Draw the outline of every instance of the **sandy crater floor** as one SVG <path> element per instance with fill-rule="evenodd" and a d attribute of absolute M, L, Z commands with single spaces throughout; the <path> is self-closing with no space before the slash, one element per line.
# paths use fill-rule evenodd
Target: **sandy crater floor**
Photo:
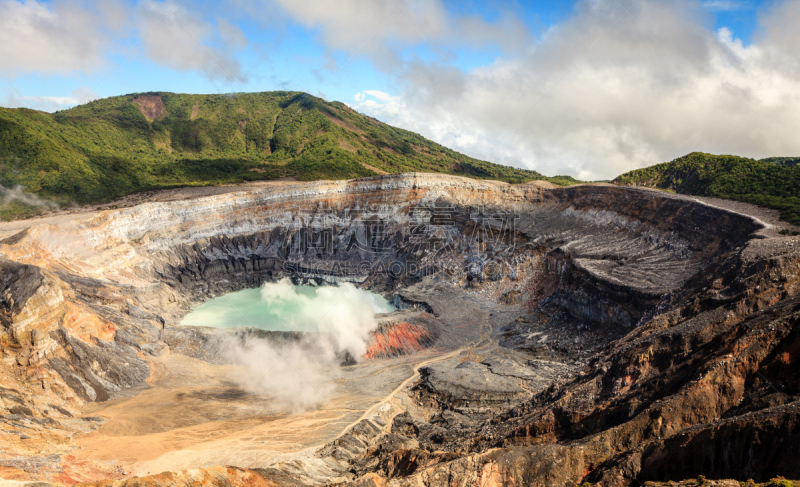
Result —
<path fill-rule="evenodd" d="M 368 410 L 385 399 L 414 374 L 415 365 L 446 355 L 434 351 L 409 357 L 369 362 L 340 369 L 332 397 L 318 410 L 299 412 L 281 411 L 266 397 L 248 393 L 236 387 L 229 378 L 238 371 L 236 366 L 209 364 L 203 361 L 167 352 L 153 359 L 154 372 L 148 382 L 152 387 L 133 397 L 86 405 L 85 415 L 101 417 L 107 420 L 98 430 L 80 437 L 76 443 L 79 448 L 75 455 L 78 460 L 107 462 L 125 472 L 125 476 L 172 471 L 216 465 L 235 465 L 245 467 L 266 467 L 284 455 L 323 445 L 337 437 Z"/>

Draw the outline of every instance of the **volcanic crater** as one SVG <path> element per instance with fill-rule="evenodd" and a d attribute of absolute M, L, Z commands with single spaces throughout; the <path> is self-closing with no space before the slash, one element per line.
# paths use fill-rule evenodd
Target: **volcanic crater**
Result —
<path fill-rule="evenodd" d="M 769 225 L 753 217 L 668 193 L 606 185 L 549 188 L 430 174 L 401 174 L 332 182 L 286 182 L 253 190 L 178 201 L 147 203 L 54 224 L 35 225 L 0 241 L 0 305 L 3 386 L 0 390 L 0 478 L 22 482 L 181 485 L 192 482 L 232 485 L 460 486 L 465 485 L 626 485 L 695 477 L 765 480 L 776 474 L 800 479 L 800 421 L 800 239 L 769 234 Z M 379 316 L 363 358 L 340 354 L 330 397 L 317 408 L 287 412 L 268 397 L 245 390 L 233 379 L 242 369 L 225 351 L 225 343 L 262 340 L 276 347 L 301 340 L 302 333 L 181 326 L 181 319 L 196 306 L 218 296 L 287 278 L 304 285 L 333 286 L 348 282 L 384 296 L 399 309 Z"/>

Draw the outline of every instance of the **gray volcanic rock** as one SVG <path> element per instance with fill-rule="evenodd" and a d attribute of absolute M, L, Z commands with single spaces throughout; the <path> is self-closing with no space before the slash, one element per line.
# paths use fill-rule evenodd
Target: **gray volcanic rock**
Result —
<path fill-rule="evenodd" d="M 66 383 L 77 393 L 86 400 L 95 401 L 102 401 L 120 396 L 117 393 L 125 389 L 143 385 L 150 374 L 149 364 L 138 357 L 135 349 L 128 345 L 100 340 L 96 340 L 93 346 L 71 337 L 63 328 L 54 332 L 52 338 L 59 343 L 68 354 L 64 357 L 55 357 L 49 361 L 48 365 L 59 374 Z"/>
<path fill-rule="evenodd" d="M 513 398 L 526 392 L 514 378 L 494 373 L 487 365 L 470 361 L 466 361 L 454 366 L 446 366 L 439 363 L 434 366 L 421 369 L 422 381 L 418 388 L 425 388 L 428 395 L 433 395 L 437 396 L 439 408 L 458 408 L 463 405 L 467 407 L 471 405 L 477 406 L 489 403 L 507 402 Z"/>

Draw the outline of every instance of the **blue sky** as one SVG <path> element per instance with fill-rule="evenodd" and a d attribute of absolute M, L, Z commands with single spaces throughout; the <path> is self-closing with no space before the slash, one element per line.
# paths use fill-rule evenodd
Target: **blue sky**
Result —
<path fill-rule="evenodd" d="M 391 74 L 378 69 L 369 60 L 344 50 L 329 50 L 320 39 L 320 29 L 303 25 L 286 17 L 280 25 L 265 26 L 242 15 L 234 15 L 231 19 L 246 37 L 249 44 L 234 55 L 245 68 L 246 78 L 238 81 L 210 79 L 201 72 L 178 70 L 152 62 L 142 56 L 136 47 L 142 32 L 137 32 L 103 50 L 109 63 L 97 71 L 88 73 L 77 70 L 68 74 L 48 74 L 37 71 L 15 74 L 2 72 L 5 78 L 0 93 L 12 92 L 36 99 L 42 97 L 69 98 L 74 90 L 88 86 L 100 97 L 147 91 L 167 91 L 193 93 L 213 93 L 243 91 L 295 90 L 324 95 L 326 99 L 351 102 L 355 93 L 366 89 L 391 92 L 394 87 Z M 563 1 L 469 2 L 447 1 L 444 6 L 455 16 L 477 15 L 489 22 L 496 22 L 502 15 L 513 14 L 536 40 L 549 29 L 568 18 L 575 7 L 575 2 Z M 446 49 L 436 49 L 421 42 L 402 47 L 401 54 L 406 60 L 419 59 L 426 61 L 444 60 L 448 64 L 464 71 L 489 64 L 504 53 L 496 46 L 450 46 Z M 758 9 L 771 2 L 762 1 L 742 2 L 705 2 L 716 29 L 727 27 L 746 44 L 750 43 L 756 23 Z M 210 2 L 196 2 L 195 6 L 213 18 L 216 10 Z M 324 65 L 332 56 L 341 70 L 325 70 Z M 39 2 L 52 9 L 53 2 Z M 83 4 L 80 8 L 92 8 Z"/>
<path fill-rule="evenodd" d="M 167 91 L 193 93 L 214 93 L 240 91 L 295 90 L 324 95 L 325 99 L 349 102 L 358 91 L 369 90 L 392 91 L 392 74 L 378 68 L 367 58 L 349 50 L 329 49 L 321 38 L 321 28 L 304 25 L 286 16 L 279 24 L 257 22 L 240 13 L 225 17 L 239 28 L 247 40 L 247 45 L 235 53 L 235 58 L 244 66 L 244 76 L 235 80 L 210 78 L 200 71 L 179 70 L 153 62 L 142 55 L 137 44 L 148 32 L 140 30 L 103 48 L 107 63 L 90 73 L 78 70 L 65 74 L 48 74 L 36 70 L 20 73 L 2 73 L 6 79 L 0 90 L 31 98 L 30 103 L 38 108 L 36 100 L 42 98 L 69 98 L 74 90 L 89 87 L 100 97 L 147 91 Z M 551 26 L 568 17 L 573 8 L 573 3 L 561 1 L 523 2 L 466 2 L 448 1 L 443 4 L 453 16 L 479 16 L 489 22 L 495 22 L 503 15 L 513 15 L 521 21 L 534 37 L 538 37 Z M 441 48 L 421 42 L 400 46 L 399 53 L 404 60 L 441 61 L 463 70 L 467 70 L 488 64 L 504 53 L 489 42 L 481 46 L 460 46 L 456 44 Z M 212 23 L 219 14 L 210 2 L 194 2 L 193 7 L 206 14 Z M 324 69 L 332 57 L 336 61 L 337 69 Z M 53 2 L 43 1 L 37 3 L 52 9 Z M 0 0 L 6 3 L 23 3 L 16 0 Z M 81 8 L 92 9 L 90 5 L 82 4 Z M 209 62 L 214 63 L 213 55 L 209 54 Z M 136 4 L 128 2 L 131 9 Z"/>
<path fill-rule="evenodd" d="M 725 150 L 755 157 L 796 149 L 794 143 L 765 123 L 744 137 L 736 133 L 736 121 L 747 120 L 748 112 L 729 114 L 725 107 L 736 106 L 733 91 L 745 91 L 753 112 L 774 109 L 769 101 L 783 94 L 794 96 L 794 83 L 785 87 L 775 80 L 791 77 L 793 30 L 800 8 L 799 1 L 673 0 L 495 1 L 280 0 L 234 1 L 223 4 L 201 1 L 0 0 L 0 106 L 26 106 L 53 112 L 93 98 L 148 91 L 200 93 L 283 90 L 299 90 L 342 102 L 387 122 L 408 128 L 473 156 L 507 164 L 588 178 L 612 177 L 615 173 L 681 155 L 682 150 Z M 671 96 L 687 105 L 667 108 L 661 123 L 657 112 L 645 119 L 640 111 L 653 111 Z M 686 94 L 708 100 L 706 89 L 717 98 L 702 116 Z M 693 119 L 698 126 L 679 131 L 673 121 Z M 734 117 L 725 130 L 712 130 L 716 119 Z M 642 110 L 625 109 L 633 100 Z M 795 122 L 793 117 L 783 113 L 781 120 Z"/>

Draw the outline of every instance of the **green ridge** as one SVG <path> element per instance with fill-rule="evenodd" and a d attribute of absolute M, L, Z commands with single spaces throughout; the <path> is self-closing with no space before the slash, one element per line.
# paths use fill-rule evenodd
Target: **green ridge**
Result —
<path fill-rule="evenodd" d="M 780 211 L 780 218 L 795 225 L 800 225 L 800 158 L 784 157 L 776 157 L 758 160 L 729 155 L 717 155 L 695 152 L 672 161 L 628 172 L 616 178 L 613 183 L 624 185 L 651 187 L 685 194 L 723 198 L 751 203 Z"/>
<path fill-rule="evenodd" d="M 63 205 L 106 202 L 134 192 L 181 186 L 206 185 L 287 177 L 303 180 L 344 179 L 374 175 L 379 171 L 394 173 L 415 171 L 443 173 L 518 183 L 543 179 L 563 186 L 579 182 L 568 176 L 548 178 L 537 172 L 493 164 L 460 154 L 411 132 L 388 125 L 354 111 L 339 102 L 331 102 L 300 92 L 266 92 L 228 95 L 192 95 L 168 93 L 141 93 L 102 99 L 52 114 L 25 109 L 0 109 L 0 184 L 7 188 L 21 185 L 29 192 Z M 16 201 L 0 204 L 0 218 L 22 217 L 35 213 L 38 208 Z"/>

